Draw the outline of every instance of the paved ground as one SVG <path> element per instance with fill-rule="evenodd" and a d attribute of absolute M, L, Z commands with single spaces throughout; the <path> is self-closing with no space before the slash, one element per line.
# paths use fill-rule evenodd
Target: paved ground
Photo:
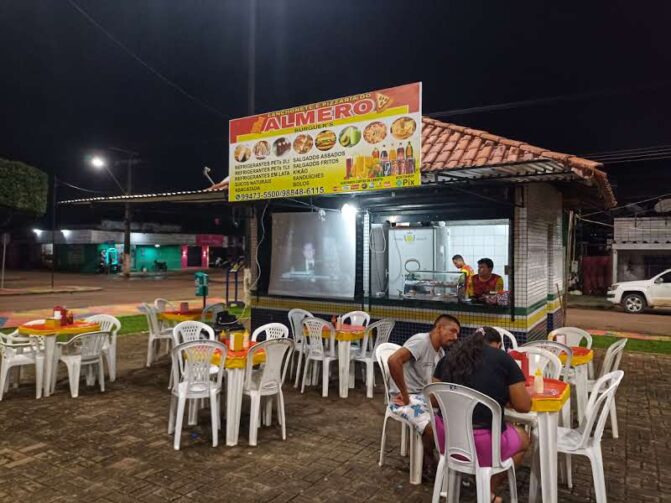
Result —
<path fill-rule="evenodd" d="M 131 279 L 110 276 L 58 273 L 56 277 L 56 285 L 101 286 L 102 290 L 93 292 L 47 295 L 13 296 L 0 296 L 0 316 L 10 317 L 10 313 L 51 308 L 55 305 L 64 304 L 71 308 L 80 308 L 96 306 L 108 306 L 117 304 L 128 305 L 132 308 L 127 314 L 135 314 L 135 305 L 160 296 L 172 300 L 182 300 L 193 299 L 194 290 L 192 273 L 153 277 L 135 277 Z M 633 315 L 615 311 L 605 311 L 568 308 L 568 324 L 586 329 L 610 330 L 659 335 L 671 335 L 671 311 L 657 311 L 653 313 Z M 7 287 L 49 285 L 50 273 L 37 271 L 10 271 Z M 225 294 L 225 285 L 217 281 L 225 279 L 224 273 L 217 271 L 210 275 L 216 282 L 212 284 L 210 291 L 211 295 L 222 298 Z M 242 288 L 240 284 L 240 297 L 242 297 Z"/>
<path fill-rule="evenodd" d="M 282 442 L 278 426 L 261 429 L 258 448 L 247 446 L 248 411 L 245 401 L 240 446 L 211 448 L 208 412 L 202 411 L 199 427 L 187 429 L 182 438 L 182 451 L 175 452 L 166 431 L 169 396 L 167 389 L 168 366 L 165 358 L 149 370 L 143 367 L 146 336 L 126 336 L 119 339 L 120 375 L 105 393 L 83 387 L 79 399 L 71 399 L 62 376 L 55 396 L 36 401 L 29 382 L 10 392 L 0 405 L 0 501 L 194 501 L 387 501 L 419 502 L 430 501 L 431 485 L 412 486 L 407 483 L 407 459 L 398 456 L 399 428 L 392 423 L 385 467 L 377 466 L 381 423 L 384 409 L 379 386 L 373 400 L 366 399 L 359 386 L 346 401 L 338 398 L 334 382 L 326 400 L 314 389 L 302 396 L 286 386 L 288 439 Z M 620 439 L 613 440 L 607 431 L 603 444 L 609 502 L 662 502 L 671 498 L 671 408 L 667 399 L 671 392 L 671 357 L 627 353 L 622 362 L 626 375 L 618 396 Z M 575 489 L 571 491 L 560 485 L 560 502 L 593 502 L 591 472 L 585 459 L 574 460 Z M 529 469 L 525 466 L 517 471 L 521 502 L 526 500 Z M 474 501 L 472 489 L 463 489 L 462 501 Z"/>

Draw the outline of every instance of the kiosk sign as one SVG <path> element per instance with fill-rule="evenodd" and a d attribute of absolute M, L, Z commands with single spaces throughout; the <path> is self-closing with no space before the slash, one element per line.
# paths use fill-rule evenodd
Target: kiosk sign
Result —
<path fill-rule="evenodd" d="M 242 201 L 398 188 L 420 185 L 421 125 L 421 82 L 238 119 L 230 121 L 229 154 L 230 178 L 229 201 Z"/>

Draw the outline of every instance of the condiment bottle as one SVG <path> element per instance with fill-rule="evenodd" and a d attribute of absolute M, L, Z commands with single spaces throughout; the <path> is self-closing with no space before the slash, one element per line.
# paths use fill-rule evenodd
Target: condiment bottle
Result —
<path fill-rule="evenodd" d="M 250 336 L 248 330 L 246 330 L 244 331 L 243 340 L 243 349 L 245 350 L 249 349 L 250 343 Z"/>
<path fill-rule="evenodd" d="M 544 391 L 544 383 L 543 376 L 541 371 L 538 367 L 534 374 L 534 380 L 533 387 L 534 393 L 538 394 L 542 394 Z"/>

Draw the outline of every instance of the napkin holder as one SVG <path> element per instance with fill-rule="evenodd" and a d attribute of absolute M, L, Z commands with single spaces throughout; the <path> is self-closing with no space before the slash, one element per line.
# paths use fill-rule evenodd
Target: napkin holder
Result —
<path fill-rule="evenodd" d="M 243 349 L 244 334 L 244 330 L 232 330 L 229 334 L 229 349 L 232 351 L 242 351 Z"/>
<path fill-rule="evenodd" d="M 180 309 L 180 313 L 187 313 L 189 310 L 189 306 L 188 302 L 182 302 L 181 301 L 179 311 Z"/>
<path fill-rule="evenodd" d="M 45 328 L 50 329 L 54 329 L 60 326 L 60 320 L 52 317 L 46 319 L 44 324 Z"/>

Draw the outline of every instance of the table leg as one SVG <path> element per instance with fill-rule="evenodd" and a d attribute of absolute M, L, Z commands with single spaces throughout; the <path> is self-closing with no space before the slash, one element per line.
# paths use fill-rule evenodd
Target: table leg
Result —
<path fill-rule="evenodd" d="M 52 381 L 52 374 L 55 362 L 54 361 L 57 338 L 55 336 L 43 337 L 45 348 L 45 360 L 43 382 L 43 393 L 44 397 L 50 397 Z"/>
<path fill-rule="evenodd" d="M 238 444 L 241 412 L 244 378 L 244 369 L 227 369 L 227 386 L 226 409 L 226 446 L 234 446 Z"/>
<path fill-rule="evenodd" d="M 586 410 L 588 399 L 587 385 L 588 375 L 588 365 L 580 365 L 575 367 L 576 384 L 575 388 L 577 405 L 578 420 L 578 424 L 582 425 Z"/>
<path fill-rule="evenodd" d="M 347 398 L 348 396 L 349 383 L 350 355 L 351 341 L 338 341 L 338 356 L 339 378 L 339 389 L 341 398 Z"/>
<path fill-rule="evenodd" d="M 538 412 L 538 438 L 539 444 L 538 448 L 540 467 L 540 483 L 543 503 L 557 503 L 558 482 L 557 479 L 557 433 L 559 412 Z M 529 503 L 536 501 L 537 494 L 532 494 L 531 487 L 537 487 L 535 480 L 530 484 Z M 532 477 L 536 476 L 532 469 Z"/>

